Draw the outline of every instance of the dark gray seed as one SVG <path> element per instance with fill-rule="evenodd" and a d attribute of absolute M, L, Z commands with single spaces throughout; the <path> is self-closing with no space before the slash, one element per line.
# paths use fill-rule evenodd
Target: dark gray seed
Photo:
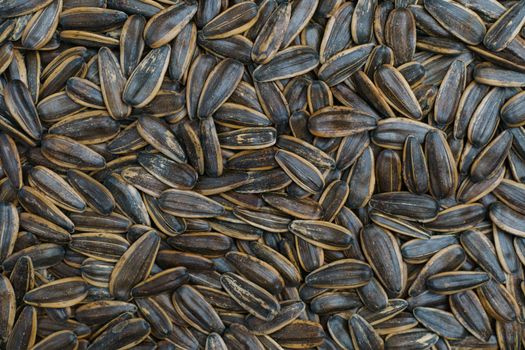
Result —
<path fill-rule="evenodd" d="M 401 252 L 397 243 L 393 235 L 380 227 L 374 225 L 370 225 L 365 227 L 361 234 L 361 245 L 365 256 L 375 273 L 378 279 L 386 289 L 388 294 L 397 297 L 404 291 L 407 281 L 407 274 L 406 267 L 403 262 Z"/>
<path fill-rule="evenodd" d="M 97 337 L 93 341 L 89 347 L 90 350 L 100 350 L 110 348 L 121 348 L 132 347 L 140 343 L 148 336 L 151 331 L 151 326 L 147 321 L 141 318 L 133 318 L 128 320 L 125 320 L 109 327 Z"/>
<path fill-rule="evenodd" d="M 281 4 L 273 11 L 265 22 L 254 41 L 254 45 L 252 49 L 251 56 L 254 61 L 258 63 L 263 64 L 272 59 L 278 51 L 285 37 L 292 10 L 292 4 L 286 2 Z"/>
<path fill-rule="evenodd" d="M 362 286 L 367 284 L 372 277 L 372 270 L 369 265 L 361 261 L 352 259 L 343 259 L 324 265 L 306 276 L 305 281 L 306 285 L 309 286 L 319 288 L 329 288 L 333 289 L 342 288 L 353 288 Z"/>
<path fill-rule="evenodd" d="M 356 3 L 354 12 L 352 16 L 352 20 L 350 28 L 351 30 L 352 38 L 356 43 L 361 44 L 368 43 L 371 39 L 374 20 L 374 12 L 377 5 L 377 1 L 373 0 L 360 0 Z"/>
<path fill-rule="evenodd" d="M 410 86 L 406 80 L 397 69 L 390 65 L 384 64 L 378 68 L 374 74 L 374 81 L 379 90 L 383 93 L 390 105 L 400 113 L 410 118 L 417 119 L 422 119 L 422 113 L 421 108 Z"/>
<path fill-rule="evenodd" d="M 150 51 L 137 66 L 131 74 L 126 84 L 122 93 L 122 97 L 125 102 L 135 107 L 143 107 L 153 100 L 160 88 L 163 79 L 168 67 L 169 60 L 171 49 L 170 45 L 163 45 Z"/>
<path fill-rule="evenodd" d="M 417 275 L 414 280 L 408 291 L 410 296 L 416 296 L 425 292 L 426 283 L 428 278 L 429 277 L 438 273 L 457 269 L 466 261 L 466 256 L 464 251 L 461 246 L 454 244 L 440 250 L 429 259 Z"/>
<path fill-rule="evenodd" d="M 441 232 L 456 232 L 466 230 L 474 227 L 486 217 L 486 210 L 484 206 L 480 204 L 474 203 L 472 204 L 468 204 L 453 206 L 442 211 L 438 215 L 435 220 L 424 224 L 424 227 L 430 230 Z"/>
<path fill-rule="evenodd" d="M 476 45 L 482 42 L 486 32 L 485 25 L 480 17 L 473 11 L 457 3 L 446 0 L 428 0 L 424 2 L 424 7 L 446 30 L 459 39 L 464 42 L 471 45 Z M 465 27 L 464 23 L 469 23 L 469 27 Z"/>
<path fill-rule="evenodd" d="M 494 24 L 491 25 L 484 36 L 483 43 L 485 47 L 492 51 L 500 51 L 506 48 L 509 44 L 518 34 L 525 21 L 525 3 L 519 2 L 512 6 L 501 15 Z"/>
<path fill-rule="evenodd" d="M 490 208 L 489 215 L 494 224 L 499 228 L 506 232 L 519 236 L 524 236 L 525 234 L 523 223 L 525 223 L 525 215 L 515 211 L 501 202 L 494 202 Z"/>
<path fill-rule="evenodd" d="M 245 32 L 247 30 L 256 22 L 258 14 L 258 5 L 250 1 L 237 3 L 218 15 L 210 21 L 203 27 L 202 32 L 203 36 L 209 39 L 219 39 L 228 37 Z"/>
<path fill-rule="evenodd" d="M 98 65 L 100 84 L 101 90 L 107 110 L 113 118 L 118 119 L 126 118 L 131 112 L 131 107 L 125 103 L 122 97 L 122 93 L 126 84 L 126 81 L 121 70 L 117 59 L 110 49 L 104 47 L 99 50 L 98 57 Z"/>
<path fill-rule="evenodd" d="M 510 148 L 512 144 L 513 136 L 509 131 L 504 131 L 485 147 L 477 156 L 472 164 L 470 172 L 472 181 L 476 182 L 492 176 L 497 172 L 504 162 L 507 157 Z"/>
<path fill-rule="evenodd" d="M 26 133 L 32 138 L 36 140 L 40 140 L 42 136 L 42 126 L 34 103 L 30 92 L 25 84 L 19 80 L 14 80 L 8 83 L 4 91 L 4 101 L 11 116 L 22 129 Z"/>
<path fill-rule="evenodd" d="M 345 49 L 347 45 L 351 42 L 351 32 L 347 29 L 350 27 L 353 16 L 354 9 L 354 5 L 350 3 L 343 3 L 337 7 L 329 18 L 324 29 L 324 33 L 319 48 L 320 56 L 320 60 L 323 64 L 329 59 L 339 52 Z"/>
<path fill-rule="evenodd" d="M 0 12 L 0 17 L 2 18 L 15 17 L 34 12 L 50 4 L 54 0 L 33 0 L 27 1 L 19 0 L 11 1 L 5 0 L 0 3 L 0 7 L 2 7 L 2 12 Z"/>
<path fill-rule="evenodd" d="M 183 1 L 174 3 L 173 6 L 167 7 L 157 13 L 148 20 L 144 29 L 144 38 L 146 45 L 152 48 L 158 48 L 172 41 L 182 30 L 193 17 L 197 11 L 197 2 Z"/>
<path fill-rule="evenodd" d="M 376 194 L 371 197 L 370 204 L 374 209 L 410 220 L 429 221 L 433 219 L 437 216 L 439 207 L 437 201 L 430 196 L 413 194 L 409 192 L 399 191 L 401 192 L 395 192 Z"/>
<path fill-rule="evenodd" d="M 349 321 L 349 325 L 350 331 L 352 337 L 352 341 L 354 348 L 366 350 L 365 349 L 373 350 L 371 349 L 380 349 L 384 347 L 384 343 L 382 339 L 374 328 L 361 316 L 357 314 L 353 314 Z"/>
<path fill-rule="evenodd" d="M 487 63 L 487 64 L 484 63 L 477 66 L 474 72 L 474 77 L 476 82 L 487 85 L 499 87 L 521 87 L 525 86 L 525 72 L 518 72 L 514 70 L 506 69 L 497 67 Z"/>
<path fill-rule="evenodd" d="M 140 62 L 145 45 L 143 37 L 143 33 L 146 23 L 146 19 L 140 15 L 133 15 L 128 17 L 122 28 L 119 50 L 120 48 L 120 65 L 125 76 L 129 76 Z"/>
<path fill-rule="evenodd" d="M 430 291 L 440 294 L 451 295 L 459 292 L 476 288 L 486 283 L 490 280 L 490 276 L 486 272 L 470 271 L 455 271 L 453 272 L 444 272 L 436 274 L 428 278 L 426 284 Z"/>
<path fill-rule="evenodd" d="M 450 296 L 450 303 L 451 311 L 459 322 L 472 334 L 481 341 L 488 341 L 492 333 L 492 329 L 489 318 L 475 292 L 471 291 L 465 291 Z"/>
<path fill-rule="evenodd" d="M 385 345 L 387 349 L 396 350 L 423 350 L 431 347 L 438 342 L 439 336 L 432 332 L 422 328 L 414 328 L 387 336 L 385 340 Z"/>
<path fill-rule="evenodd" d="M 196 289 L 190 286 L 183 285 L 173 294 L 172 298 L 175 308 L 181 315 L 185 321 L 198 330 L 207 334 L 211 332 L 217 332 L 222 333 L 225 327 L 219 316 L 213 308 Z"/>
<path fill-rule="evenodd" d="M 149 275 L 159 248 L 160 238 L 155 231 L 149 231 L 132 244 L 128 250 L 123 254 L 117 262 L 111 275 L 109 283 L 109 292 L 118 299 L 125 300 L 129 299 L 132 288 L 137 284 L 145 279 Z"/>
<path fill-rule="evenodd" d="M 406 8 L 396 8 L 389 13 L 385 26 L 384 32 L 386 44 L 391 47 L 393 52 L 396 66 L 399 66 L 412 60 L 416 47 L 416 21 L 411 11 Z"/>
<path fill-rule="evenodd" d="M 454 316 L 452 313 L 433 308 L 425 307 L 416 307 L 413 311 L 415 317 L 421 324 L 438 335 L 447 339 L 461 339 L 467 336 L 467 332 Z"/>
<path fill-rule="evenodd" d="M 243 66 L 240 62 L 233 59 L 225 59 L 215 66 L 210 72 L 202 88 L 196 112 L 199 118 L 203 118 L 211 116 L 231 95 L 237 86 L 242 77 L 244 70 Z"/>
<path fill-rule="evenodd" d="M 460 102 L 460 98 L 463 91 L 465 89 L 466 77 L 467 72 L 465 63 L 459 60 L 455 60 L 450 66 L 441 84 L 436 97 L 434 108 L 434 119 L 438 125 L 447 125 L 451 123 L 456 115 Z"/>
<path fill-rule="evenodd" d="M 374 117 L 366 113 L 356 109 L 348 107 L 332 106 L 334 107 L 325 107 L 313 114 L 308 121 L 308 126 L 311 133 L 316 136 L 333 138 L 334 137 L 341 137 L 353 135 L 364 131 L 376 129 L 377 122 Z"/>
<path fill-rule="evenodd" d="M 218 203 L 204 196 L 194 192 L 171 189 L 162 193 L 159 199 L 159 204 L 162 209 L 163 210 L 173 215 L 190 218 L 201 218 L 221 216 L 224 212 L 224 207 Z"/>
<path fill-rule="evenodd" d="M 274 319 L 278 314 L 281 308 L 277 300 L 267 291 L 250 281 L 240 276 L 230 272 L 226 272 L 220 278 L 221 284 L 228 294 L 248 312 L 252 315 L 263 320 L 270 321 Z"/>
<path fill-rule="evenodd" d="M 331 57 L 330 59 L 326 60 L 320 68 L 318 74 L 320 79 L 330 86 L 336 85 L 342 82 L 356 72 L 365 64 L 368 57 L 373 48 L 373 44 L 365 44 L 352 47 L 352 48 L 339 52 Z"/>
<path fill-rule="evenodd" d="M 316 68 L 319 63 L 319 55 L 311 47 L 298 45 L 299 46 L 292 46 L 277 53 L 271 61 L 259 66 L 254 70 L 253 75 L 254 79 L 260 82 L 265 82 L 278 80 L 287 78 L 291 78 L 308 72 Z"/>
<path fill-rule="evenodd" d="M 40 49 L 46 46 L 52 38 L 54 33 L 57 28 L 59 20 L 59 16 L 62 17 L 61 10 L 62 12 L 62 1 L 55 0 L 49 4 L 49 5 L 35 13 L 30 19 L 22 33 L 21 42 L 22 46 L 29 49 Z"/>
<path fill-rule="evenodd" d="M 13 327 L 5 345 L 7 350 L 24 349 L 28 349 L 32 348 L 36 341 L 37 323 L 37 309 L 32 306 L 25 306 L 20 313 L 16 322 Z"/>
<path fill-rule="evenodd" d="M 484 308 L 490 316 L 500 321 L 509 322 L 515 321 L 518 316 L 518 306 L 514 298 L 504 286 L 491 279 L 486 283 L 481 286 L 478 290 L 478 296 Z"/>
<path fill-rule="evenodd" d="M 457 238 L 453 235 L 440 235 L 432 237 L 431 239 L 422 239 L 412 240 L 405 243 L 401 246 L 401 251 L 405 260 L 411 263 L 423 263 L 427 261 L 434 254 L 442 249 L 454 244 L 457 244 L 458 242 Z"/>
<path fill-rule="evenodd" d="M 497 281 L 501 283 L 505 283 L 506 279 L 505 273 L 499 263 L 494 246 L 488 238 L 477 230 L 468 230 L 461 234 L 460 240 L 467 254 Z"/>
<path fill-rule="evenodd" d="M 466 135 L 469 123 L 473 116 L 477 107 L 489 91 L 489 86 L 478 84 L 474 81 L 469 84 L 463 92 L 459 101 L 454 122 L 454 137 L 461 140 Z"/>

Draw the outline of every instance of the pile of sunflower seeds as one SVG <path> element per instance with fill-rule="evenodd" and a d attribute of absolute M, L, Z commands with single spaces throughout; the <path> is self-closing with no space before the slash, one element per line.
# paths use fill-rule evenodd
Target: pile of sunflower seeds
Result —
<path fill-rule="evenodd" d="M 327 350 L 521 349 L 525 341 L 525 66 L 525 0 L 380 0 L 0 0 L 0 350 L 109 350 L 120 349 L 245 350 L 312 349 Z"/>

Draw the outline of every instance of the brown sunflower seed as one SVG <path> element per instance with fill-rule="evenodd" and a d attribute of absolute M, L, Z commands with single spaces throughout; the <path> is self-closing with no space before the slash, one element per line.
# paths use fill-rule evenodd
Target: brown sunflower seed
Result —
<path fill-rule="evenodd" d="M 525 85 L 525 73 L 507 69 L 497 67 L 487 63 L 488 64 L 483 63 L 475 67 L 474 76 L 476 82 L 492 86 L 501 87 L 505 87 L 509 88 L 514 87 L 521 87 Z"/>
<path fill-rule="evenodd" d="M 205 38 L 212 39 L 220 39 L 239 34 L 249 29 L 256 22 L 258 14 L 258 7 L 256 3 L 250 2 L 241 2 L 230 7 L 225 11 L 224 11 L 207 23 L 202 29 L 202 33 Z"/>
<path fill-rule="evenodd" d="M 111 193 L 101 184 L 93 178 L 80 171 L 71 169 L 67 173 L 67 178 L 69 182 L 80 194 L 89 206 L 96 211 L 102 214 L 108 214 L 112 212 L 115 205 L 114 199 Z"/>
<path fill-rule="evenodd" d="M 71 29 L 99 32 L 104 32 L 116 28 L 121 27 L 127 18 L 127 14 L 121 11 L 103 8 L 91 7 L 76 7 L 71 9 L 67 9 L 60 14 L 60 23 L 61 27 L 68 30 Z"/>
<path fill-rule="evenodd" d="M 325 184 L 321 172 L 311 163 L 307 160 L 291 152 L 283 150 L 278 150 L 275 155 L 276 161 L 292 180 L 302 188 L 307 191 L 313 193 L 317 193 L 323 190 Z"/>
<path fill-rule="evenodd" d="M 42 153 L 49 161 L 57 165 L 67 168 L 86 170 L 95 170 L 104 168 L 106 165 L 106 161 L 101 155 L 71 138 L 59 135 L 48 135 L 42 142 Z"/>
<path fill-rule="evenodd" d="M 19 217 L 18 213 L 16 209 L 13 204 L 2 202 L 0 205 L 0 216 L 2 225 L 0 227 L 0 261 L 3 261 L 7 258 L 12 254 L 14 250 L 20 223 L 19 222 Z"/>
<path fill-rule="evenodd" d="M 73 77 L 67 80 L 66 87 L 66 93 L 72 100 L 78 104 L 88 107 L 96 109 L 105 109 L 105 106 L 102 93 L 98 85 L 86 79 L 75 77 Z"/>
<path fill-rule="evenodd" d="M 324 249 L 333 250 L 340 250 L 348 248 L 353 241 L 353 237 L 350 231 L 343 227 L 338 225 L 326 222 L 310 220 L 294 220 L 289 225 L 290 231 L 310 243 Z"/>
<path fill-rule="evenodd" d="M 163 7 L 162 5 L 154 1 L 142 0 L 108 0 L 107 3 L 108 7 L 129 13 L 138 14 L 142 15 L 148 18 L 159 12 Z"/>
<path fill-rule="evenodd" d="M 2 297 L 0 300 L 0 308 L 2 312 L 0 319 L 2 320 L 0 331 L 0 336 L 3 342 L 7 342 L 14 326 L 15 322 L 16 304 L 15 291 L 10 281 L 6 276 L 2 275 L 0 278 L 0 294 Z"/>
<path fill-rule="evenodd" d="M 292 10 L 292 3 L 282 3 L 273 11 L 265 22 L 263 27 L 259 31 L 254 43 L 251 54 L 252 59 L 257 63 L 264 64 L 273 58 L 281 46 L 286 34 Z"/>
<path fill-rule="evenodd" d="M 267 263 L 259 259 L 243 253 L 234 252 L 230 252 L 225 255 L 226 259 L 235 269 L 249 280 L 264 288 L 267 291 L 275 295 L 279 293 L 284 287 L 284 281 L 277 270 Z"/>
<path fill-rule="evenodd" d="M 4 91 L 4 101 L 11 116 L 22 129 L 26 133 L 32 138 L 36 140 L 40 140 L 42 136 L 42 126 L 38 117 L 37 111 L 30 93 L 26 85 L 21 80 L 15 80 L 9 83 L 8 83 Z"/>
<path fill-rule="evenodd" d="M 255 127 L 251 128 L 243 128 L 218 134 L 218 139 L 220 146 L 226 149 L 232 149 L 234 150 L 239 149 L 246 150 L 270 147 L 276 143 L 276 130 L 272 127 Z"/>

